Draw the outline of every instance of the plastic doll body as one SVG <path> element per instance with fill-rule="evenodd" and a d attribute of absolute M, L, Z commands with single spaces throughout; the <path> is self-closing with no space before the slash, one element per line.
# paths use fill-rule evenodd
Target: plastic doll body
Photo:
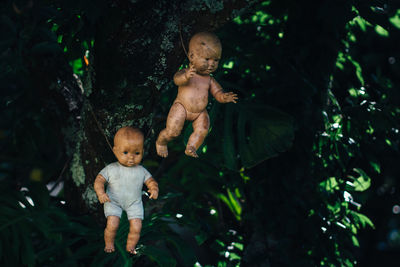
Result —
<path fill-rule="evenodd" d="M 98 174 L 95 180 L 94 187 L 100 203 L 104 204 L 104 211 L 107 218 L 107 225 L 104 232 L 105 246 L 104 251 L 109 253 L 115 251 L 114 243 L 121 215 L 124 209 L 127 213 L 130 225 L 130 229 L 127 240 L 126 250 L 132 254 L 136 254 L 135 247 L 140 237 L 143 215 L 143 206 L 141 197 L 143 183 L 147 186 L 150 198 L 157 199 L 158 195 L 158 185 L 149 172 L 140 165 L 143 155 L 143 135 L 139 130 L 129 127 L 125 127 L 118 130 L 114 138 L 114 145 L 113 152 L 119 161 L 108 165 Z M 107 191 L 106 193 L 103 186 L 108 183 Z"/>
<path fill-rule="evenodd" d="M 193 131 L 188 141 L 185 152 L 187 156 L 198 157 L 196 152 L 203 142 L 208 132 L 209 126 L 209 117 L 206 109 L 208 102 L 208 95 L 210 91 L 219 103 L 225 103 L 232 102 L 236 103 L 237 95 L 231 92 L 225 93 L 222 88 L 215 79 L 209 75 L 216 70 L 221 56 L 221 45 L 218 39 L 214 34 L 208 33 L 199 33 L 193 36 L 189 44 L 189 57 L 190 63 L 189 68 L 179 70 L 174 76 L 174 82 L 178 87 L 178 95 L 169 112 L 165 129 L 161 131 L 156 142 L 157 153 L 162 157 L 168 157 L 167 143 L 171 140 L 179 136 L 186 120 L 192 121 Z"/>

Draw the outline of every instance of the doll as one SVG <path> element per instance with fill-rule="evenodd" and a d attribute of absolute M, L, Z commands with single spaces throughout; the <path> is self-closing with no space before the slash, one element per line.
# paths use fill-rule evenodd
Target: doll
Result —
<path fill-rule="evenodd" d="M 210 74 L 216 70 L 221 56 L 221 43 L 217 36 L 211 33 L 205 32 L 201 32 L 194 35 L 189 42 L 189 50 L 188 57 L 190 62 L 189 67 L 178 71 L 174 76 L 174 82 L 178 87 L 178 93 L 176 99 L 171 107 L 168 115 L 165 129 L 161 131 L 156 142 L 156 146 L 157 154 L 162 157 L 168 157 L 168 152 L 167 143 L 178 136 L 179 136 L 186 120 L 192 121 L 193 132 L 189 138 L 185 151 L 185 154 L 192 157 L 198 157 L 196 152 L 203 142 L 209 130 L 209 117 L 206 108 L 208 101 L 208 92 L 210 91 L 217 101 L 221 103 L 227 103 L 231 102 L 235 103 L 238 98 L 236 93 L 230 92 L 224 92 L 220 85 Z"/>
<path fill-rule="evenodd" d="M 143 148 L 144 136 L 140 130 L 132 127 L 124 127 L 119 129 L 115 135 L 113 151 L 118 161 L 110 164 L 100 171 L 95 180 L 94 185 L 94 189 L 100 202 L 104 205 L 104 212 L 107 219 L 107 224 L 104 233 L 105 246 L 104 251 L 110 253 L 115 251 L 114 242 L 123 209 L 126 211 L 130 226 L 127 239 L 126 250 L 132 254 L 136 254 L 135 248 L 140 236 L 144 211 L 142 201 L 142 191 L 143 183 L 147 185 L 150 199 L 157 199 L 159 190 L 157 183 L 148 171 L 140 165 L 143 155 Z M 107 182 L 107 191 L 105 192 L 104 187 Z"/>

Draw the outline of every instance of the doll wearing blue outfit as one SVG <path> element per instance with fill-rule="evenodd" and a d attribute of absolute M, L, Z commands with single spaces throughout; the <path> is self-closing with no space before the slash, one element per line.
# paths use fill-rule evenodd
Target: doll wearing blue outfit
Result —
<path fill-rule="evenodd" d="M 140 236 L 142 226 L 143 214 L 142 193 L 143 183 L 147 186 L 151 199 L 157 199 L 158 195 L 158 184 L 147 170 L 143 166 L 139 165 L 143 156 L 143 147 L 144 137 L 140 130 L 130 127 L 124 127 L 118 130 L 114 138 L 114 144 L 113 151 L 118 161 L 107 165 L 98 175 L 95 180 L 94 187 L 100 203 L 104 204 L 104 212 L 107 219 L 107 225 L 104 234 L 105 246 L 104 251 L 110 253 L 115 251 L 114 242 L 123 209 L 126 211 L 130 225 L 130 229 L 127 240 L 126 250 L 132 254 L 136 254 L 135 248 Z M 107 183 L 107 192 L 103 189 Z"/>
<path fill-rule="evenodd" d="M 144 183 L 151 178 L 151 174 L 146 169 L 140 165 L 129 167 L 124 166 L 117 161 L 106 166 L 99 174 L 104 177 L 108 185 L 106 192 L 110 200 L 110 201 L 104 203 L 104 212 L 106 217 L 111 216 L 116 216 L 121 217 L 122 211 L 125 210 L 129 220 L 131 219 L 138 218 L 143 219 L 144 209 L 143 211 L 142 196 L 142 188 Z"/>

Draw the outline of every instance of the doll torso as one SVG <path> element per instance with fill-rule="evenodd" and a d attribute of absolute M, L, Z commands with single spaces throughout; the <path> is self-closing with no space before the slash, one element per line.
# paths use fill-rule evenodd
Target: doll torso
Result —
<path fill-rule="evenodd" d="M 189 81 L 186 85 L 179 86 L 176 101 L 180 103 L 184 106 L 187 111 L 194 113 L 199 113 L 203 111 L 206 107 L 208 103 L 208 92 L 210 88 L 211 76 L 207 75 L 202 76 L 202 75 L 195 74 Z"/>
<path fill-rule="evenodd" d="M 100 173 L 106 180 L 108 184 L 107 187 L 107 194 L 112 202 L 116 203 L 124 209 L 132 204 L 137 204 L 142 203 L 142 190 L 144 182 L 152 176 L 142 165 L 138 165 L 131 167 L 126 167 L 117 162 L 115 162 L 106 166 Z"/>

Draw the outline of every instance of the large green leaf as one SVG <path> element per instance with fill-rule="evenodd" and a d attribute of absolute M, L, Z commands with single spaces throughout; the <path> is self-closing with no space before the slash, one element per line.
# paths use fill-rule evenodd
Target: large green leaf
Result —
<path fill-rule="evenodd" d="M 285 113 L 274 108 L 268 106 L 242 105 L 238 120 L 238 131 L 239 151 L 243 166 L 248 168 L 252 167 L 269 158 L 274 157 L 287 150 L 292 146 L 294 136 L 293 121 L 292 117 Z"/>
<path fill-rule="evenodd" d="M 170 256 L 171 255 L 164 250 L 162 250 L 154 246 L 146 246 L 143 253 L 151 259 L 158 263 L 160 267 L 161 266 L 172 266 L 170 267 L 176 266 L 176 260 Z"/>
<path fill-rule="evenodd" d="M 180 238 L 176 236 L 172 235 L 165 235 L 165 239 L 169 241 L 169 242 L 173 244 L 179 253 L 180 258 L 183 262 L 185 266 L 189 266 L 195 262 L 196 262 L 196 257 L 192 247 L 190 246 L 186 243 Z"/>

